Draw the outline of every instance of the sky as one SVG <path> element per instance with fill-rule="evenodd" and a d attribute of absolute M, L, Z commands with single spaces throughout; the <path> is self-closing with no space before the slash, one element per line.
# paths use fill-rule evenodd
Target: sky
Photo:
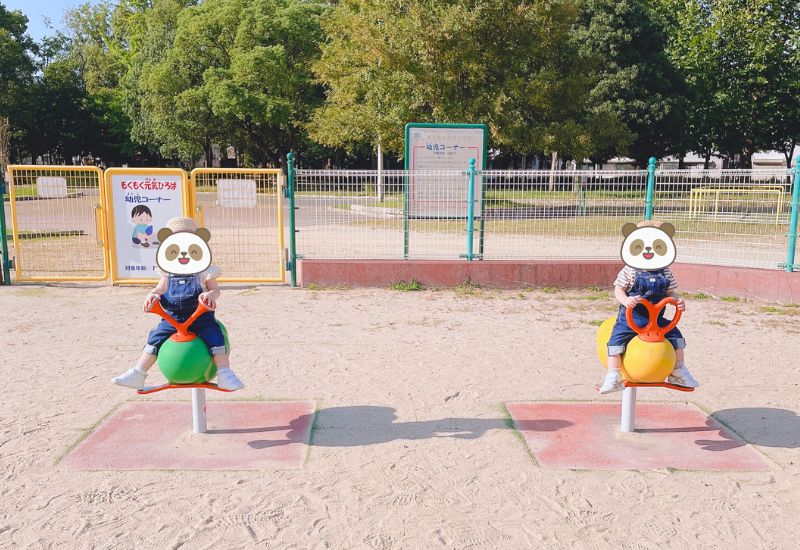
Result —
<path fill-rule="evenodd" d="M 63 16 L 65 10 L 75 7 L 85 2 L 87 0 L 0 0 L 0 1 L 8 10 L 18 10 L 23 12 L 29 19 L 28 28 L 28 33 L 34 40 L 39 41 L 45 36 L 53 33 L 54 31 L 47 28 L 44 21 L 45 17 L 49 18 L 55 30 L 63 30 L 64 25 Z M 97 0 L 92 0 L 93 3 Z"/>

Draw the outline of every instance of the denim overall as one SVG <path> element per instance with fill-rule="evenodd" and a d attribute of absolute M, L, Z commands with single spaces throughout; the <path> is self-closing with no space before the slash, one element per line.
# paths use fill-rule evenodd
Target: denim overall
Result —
<path fill-rule="evenodd" d="M 640 296 L 655 304 L 666 297 L 669 285 L 669 281 L 663 269 L 655 271 L 637 271 L 636 278 L 632 287 L 627 293 L 628 296 Z M 616 322 L 613 328 L 611 336 L 607 345 L 609 356 L 622 354 L 630 340 L 638 335 L 628 324 L 624 306 L 620 306 Z M 665 338 L 677 349 L 685 348 L 685 340 L 676 326 L 666 334 Z M 648 313 L 644 305 L 638 304 L 634 307 L 632 316 L 635 323 L 642 328 L 648 321 Z M 664 309 L 659 313 L 658 325 L 663 327 L 669 324 L 670 320 L 664 318 Z"/>
<path fill-rule="evenodd" d="M 169 274 L 168 279 L 168 288 L 161 296 L 160 301 L 162 308 L 179 323 L 186 321 L 195 311 L 199 302 L 198 297 L 203 291 L 199 274 L 193 275 L 177 275 Z M 213 311 L 207 311 L 196 319 L 189 328 L 190 332 L 194 333 L 206 343 L 212 356 L 227 353 L 224 336 L 217 322 Z M 150 331 L 144 351 L 156 355 L 162 344 L 173 334 L 177 332 L 175 328 L 162 319 L 155 329 Z"/>

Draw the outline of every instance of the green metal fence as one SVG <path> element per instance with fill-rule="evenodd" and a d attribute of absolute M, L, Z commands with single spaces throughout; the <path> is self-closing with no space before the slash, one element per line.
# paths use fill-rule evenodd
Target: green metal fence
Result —
<path fill-rule="evenodd" d="M 800 190 L 800 175 L 797 169 L 749 170 L 660 170 L 652 158 L 646 170 L 478 170 L 466 165 L 463 172 L 436 172 L 296 169 L 291 157 L 288 193 L 298 218 L 291 218 L 291 235 L 298 234 L 289 260 L 293 265 L 297 256 L 308 258 L 350 258 L 513 259 L 618 259 L 622 224 L 647 218 L 669 221 L 676 225 L 680 261 L 687 262 L 794 270 Z M 414 181 L 428 186 L 423 199 L 418 191 L 408 192 Z M 410 203 L 416 200 L 426 200 L 424 207 Z M 385 191 L 379 198 L 378 187 Z"/>

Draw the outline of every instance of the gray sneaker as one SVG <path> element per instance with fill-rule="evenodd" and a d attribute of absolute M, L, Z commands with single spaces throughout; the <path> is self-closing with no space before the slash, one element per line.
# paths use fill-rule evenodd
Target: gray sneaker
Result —
<path fill-rule="evenodd" d="M 667 379 L 668 383 L 691 388 L 695 388 L 699 387 L 699 383 L 691 374 L 685 365 L 681 367 L 674 369 Z"/>
<path fill-rule="evenodd" d="M 624 381 L 619 371 L 615 370 L 609 370 L 604 380 L 603 384 L 599 389 L 600 394 L 605 394 L 623 390 L 624 388 Z"/>
<path fill-rule="evenodd" d="M 220 389 L 232 391 L 242 389 L 244 385 L 230 368 L 226 368 L 218 370 L 217 384 Z"/>
<path fill-rule="evenodd" d="M 129 369 L 124 373 L 112 379 L 112 382 L 118 385 L 138 390 L 143 389 L 145 380 L 148 372 L 146 372 L 134 367 Z"/>

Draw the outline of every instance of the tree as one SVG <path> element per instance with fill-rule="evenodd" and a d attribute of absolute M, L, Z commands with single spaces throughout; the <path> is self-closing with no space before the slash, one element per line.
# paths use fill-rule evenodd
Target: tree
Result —
<path fill-rule="evenodd" d="M 134 79 L 132 88 L 142 121 L 136 135 L 159 143 L 162 153 L 190 160 L 204 154 L 210 160 L 211 143 L 234 144 L 253 164 L 278 163 L 286 152 L 301 145 L 305 139 L 303 125 L 314 106 L 322 101 L 322 89 L 312 82 L 311 64 L 319 55 L 319 43 L 323 39 L 319 20 L 326 8 L 321 3 L 296 0 L 209 0 L 173 13 L 175 24 L 172 38 L 159 59 L 143 63 L 141 74 Z"/>
<path fill-rule="evenodd" d="M 0 2 L 0 117 L 9 118 L 10 128 L 9 132 L 12 142 L 12 151 L 16 151 L 18 157 L 20 151 L 20 141 L 23 137 L 22 128 L 30 97 L 29 91 L 32 84 L 35 67 L 33 58 L 35 45 L 27 34 L 27 19 L 20 11 L 8 11 L 4 5 Z"/>
<path fill-rule="evenodd" d="M 685 138 L 694 150 L 708 158 L 715 148 L 731 157 L 739 157 L 739 167 L 750 168 L 752 154 L 758 150 L 776 149 L 783 151 L 788 167 L 795 146 L 800 138 L 800 4 L 795 0 L 721 0 L 697 2 L 693 0 L 660 0 L 660 11 L 671 29 L 667 52 L 683 73 L 690 89 L 691 101 L 687 103 L 687 132 Z"/>
<path fill-rule="evenodd" d="M 398 154 L 403 150 L 403 125 L 409 121 L 466 122 L 487 122 L 494 145 L 521 152 L 556 151 L 569 158 L 582 158 L 600 148 L 621 149 L 628 135 L 615 114 L 604 108 L 592 108 L 587 102 L 592 80 L 587 61 L 568 38 L 577 19 L 578 7 L 573 1 L 520 3 L 507 0 L 484 1 L 458 0 L 412 0 L 400 3 L 395 0 L 346 0 L 337 5 L 324 27 L 329 36 L 315 72 L 328 91 L 325 105 L 317 111 L 309 127 L 314 138 L 332 147 L 381 142 L 386 148 Z"/>
<path fill-rule="evenodd" d="M 642 0 L 586 0 L 582 5 L 580 21 L 573 36 L 585 56 L 594 60 L 594 70 L 597 76 L 589 98 L 591 104 L 617 116 L 629 130 L 632 138 L 626 152 L 641 166 L 645 166 L 650 156 L 662 157 L 675 152 L 683 121 L 681 116 L 684 90 L 682 79 L 665 53 L 666 38 L 657 13 L 652 10 L 649 2 Z M 614 155 L 614 149 L 600 149 L 595 155 L 597 160 L 604 161 Z"/>

